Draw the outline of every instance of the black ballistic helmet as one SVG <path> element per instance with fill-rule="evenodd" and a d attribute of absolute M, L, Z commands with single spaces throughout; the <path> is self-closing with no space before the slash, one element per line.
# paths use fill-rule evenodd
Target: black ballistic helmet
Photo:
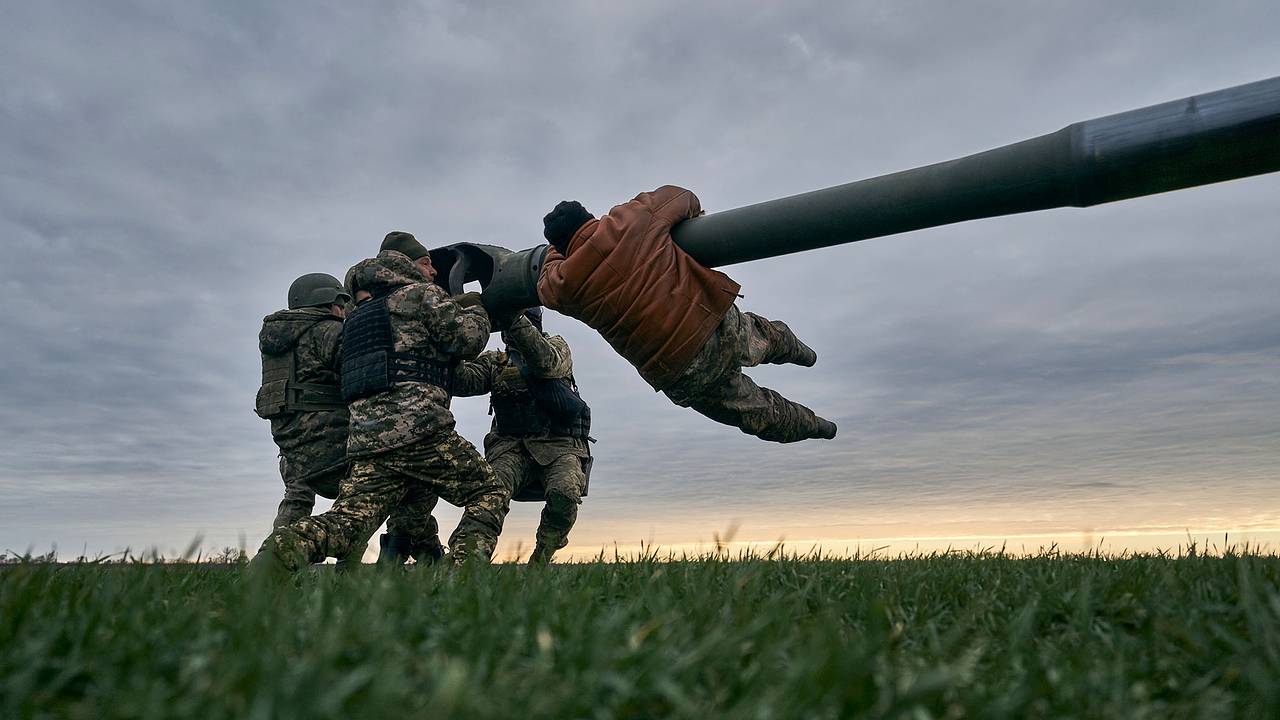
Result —
<path fill-rule="evenodd" d="M 310 273 L 297 278 L 291 285 L 288 292 L 288 309 L 295 309 L 319 306 L 327 307 L 334 304 L 341 304 L 348 302 L 351 298 L 342 285 L 335 277 L 324 273 Z"/>

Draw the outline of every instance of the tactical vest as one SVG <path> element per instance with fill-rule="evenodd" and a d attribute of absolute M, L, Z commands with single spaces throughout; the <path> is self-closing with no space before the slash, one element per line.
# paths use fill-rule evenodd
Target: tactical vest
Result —
<path fill-rule="evenodd" d="M 337 385 L 322 383 L 301 383 L 297 381 L 296 340 L 294 346 L 282 354 L 262 354 L 262 384 L 257 394 L 255 411 L 262 419 L 271 419 L 291 412 L 330 411 L 345 408 L 346 404 Z M 327 317 L 316 322 L 326 322 Z"/>
<path fill-rule="evenodd" d="M 526 377 L 517 364 L 513 362 L 503 369 L 495 380 L 491 389 L 491 412 L 494 416 L 494 429 L 499 434 L 520 437 L 542 434 L 587 439 L 590 431 L 590 410 L 583 401 L 581 412 L 570 418 L 559 418 L 547 410 L 545 401 L 539 403 L 539 397 L 549 392 L 571 392 L 580 402 L 580 396 L 572 377 L 561 379 L 539 380 Z"/>
<path fill-rule="evenodd" d="M 341 397 L 348 402 L 367 397 L 386 391 L 395 385 L 406 382 L 420 382 L 435 385 L 451 394 L 453 364 L 437 360 L 423 353 L 410 351 L 400 352 L 395 351 L 387 299 L 387 294 L 366 301 L 357 306 L 344 323 L 342 350 Z"/>

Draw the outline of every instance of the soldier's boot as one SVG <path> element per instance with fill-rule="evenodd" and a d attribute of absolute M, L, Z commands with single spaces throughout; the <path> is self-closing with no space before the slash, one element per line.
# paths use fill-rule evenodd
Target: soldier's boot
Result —
<path fill-rule="evenodd" d="M 815 366 L 817 359 L 817 353 L 797 337 L 787 324 L 781 321 L 769 320 L 752 313 L 745 313 L 754 324 L 756 332 L 767 341 L 767 348 L 759 361 L 763 364 L 794 364 L 805 367 Z"/>
<path fill-rule="evenodd" d="M 422 565 L 430 565 L 442 562 L 448 554 L 448 550 L 440 541 L 438 536 L 430 539 L 426 544 L 415 549 L 412 555 L 416 563 Z"/>
<path fill-rule="evenodd" d="M 772 389 L 758 386 L 749 376 L 739 372 L 730 375 L 690 399 L 689 406 L 712 420 L 737 427 L 745 433 L 770 442 L 788 443 L 831 436 L 834 425 L 820 417 L 806 406 L 789 400 Z"/>
<path fill-rule="evenodd" d="M 561 490 L 552 488 L 545 495 L 546 501 L 542 511 L 539 525 L 536 532 L 536 543 L 535 548 L 529 560 L 529 565 L 544 565 L 550 562 L 555 552 L 568 544 L 568 535 L 576 521 L 581 496 L 574 490 L 567 494 Z"/>
<path fill-rule="evenodd" d="M 358 550 L 353 549 L 348 555 L 338 558 L 335 567 L 335 571 L 340 574 L 344 574 L 354 572 L 358 572 L 363 566 L 363 555 L 364 545 Z"/>
<path fill-rule="evenodd" d="M 815 439 L 834 439 L 837 433 L 837 428 L 836 424 L 824 418 L 817 417 L 816 427 L 812 436 Z"/>
<path fill-rule="evenodd" d="M 412 554 L 413 548 L 409 537 L 384 532 L 379 538 L 380 552 L 377 562 L 378 566 L 402 566 Z"/>
<path fill-rule="evenodd" d="M 796 339 L 797 347 L 794 352 L 789 361 L 797 365 L 805 367 L 813 367 L 816 363 L 817 359 L 817 355 L 815 351 L 800 340 Z"/>
<path fill-rule="evenodd" d="M 299 567 L 290 554 L 283 549 L 280 535 L 291 532 L 286 529 L 282 529 L 275 532 L 264 541 L 258 552 L 247 565 L 245 575 L 249 582 L 258 585 L 280 585 L 288 582 Z"/>
<path fill-rule="evenodd" d="M 538 541 L 528 561 L 528 566 L 544 566 L 550 564 L 556 549 Z"/>
<path fill-rule="evenodd" d="M 292 576 L 292 572 L 281 560 L 277 553 L 271 550 L 264 551 L 260 550 L 250 561 L 246 567 L 245 578 L 251 585 L 274 586 L 282 585 L 288 582 Z"/>
<path fill-rule="evenodd" d="M 363 566 L 363 558 L 364 554 L 367 549 L 367 539 L 364 543 L 354 542 L 344 556 L 338 557 L 335 567 L 335 571 L 340 574 L 360 571 Z"/>

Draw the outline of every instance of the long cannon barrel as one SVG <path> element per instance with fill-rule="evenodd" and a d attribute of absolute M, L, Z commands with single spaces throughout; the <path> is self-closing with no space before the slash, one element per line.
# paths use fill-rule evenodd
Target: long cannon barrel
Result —
<path fill-rule="evenodd" d="M 694 218 L 674 227 L 674 242 L 705 266 L 722 266 L 975 219 L 1069 206 L 1083 207 L 1266 173 L 1280 171 L 1280 77 L 1278 77 L 1073 124 L 1056 132 L 954 160 Z M 487 308 L 514 309 L 538 304 L 536 283 L 546 245 L 512 254 L 502 248 L 463 243 L 432 251 L 433 258 L 449 290 L 459 292 L 465 282 L 481 281 Z"/>
<path fill-rule="evenodd" d="M 722 266 L 975 219 L 1063 207 L 1084 207 L 1280 170 L 1280 77 L 1278 77 L 1070 125 L 1056 132 L 962 158 L 704 216 L 679 224 L 672 234 L 678 245 L 705 266 Z"/>

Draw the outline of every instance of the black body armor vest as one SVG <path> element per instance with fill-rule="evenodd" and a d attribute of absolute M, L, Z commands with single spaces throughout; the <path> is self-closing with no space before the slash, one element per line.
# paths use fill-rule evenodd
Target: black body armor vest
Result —
<path fill-rule="evenodd" d="M 330 411 L 345 408 L 346 404 L 337 385 L 322 383 L 299 383 L 296 378 L 297 362 L 294 347 L 283 353 L 262 356 L 262 383 L 256 397 L 255 411 L 262 419 L 272 419 L 288 413 L 297 412 Z M 323 322 L 328 319 L 323 319 L 316 322 Z"/>
<path fill-rule="evenodd" d="M 543 434 L 588 439 L 590 431 L 590 408 L 580 396 L 573 378 L 539 379 L 533 377 L 517 354 L 507 353 L 514 366 L 503 370 L 493 384 L 490 397 L 495 429 L 499 434 L 519 437 Z"/>
<path fill-rule="evenodd" d="M 436 385 L 451 394 L 453 364 L 439 361 L 423 353 L 395 351 L 386 294 L 359 304 L 345 321 L 343 331 L 341 386 L 341 397 L 348 402 L 386 391 L 396 384 L 406 382 L 421 382 Z"/>

